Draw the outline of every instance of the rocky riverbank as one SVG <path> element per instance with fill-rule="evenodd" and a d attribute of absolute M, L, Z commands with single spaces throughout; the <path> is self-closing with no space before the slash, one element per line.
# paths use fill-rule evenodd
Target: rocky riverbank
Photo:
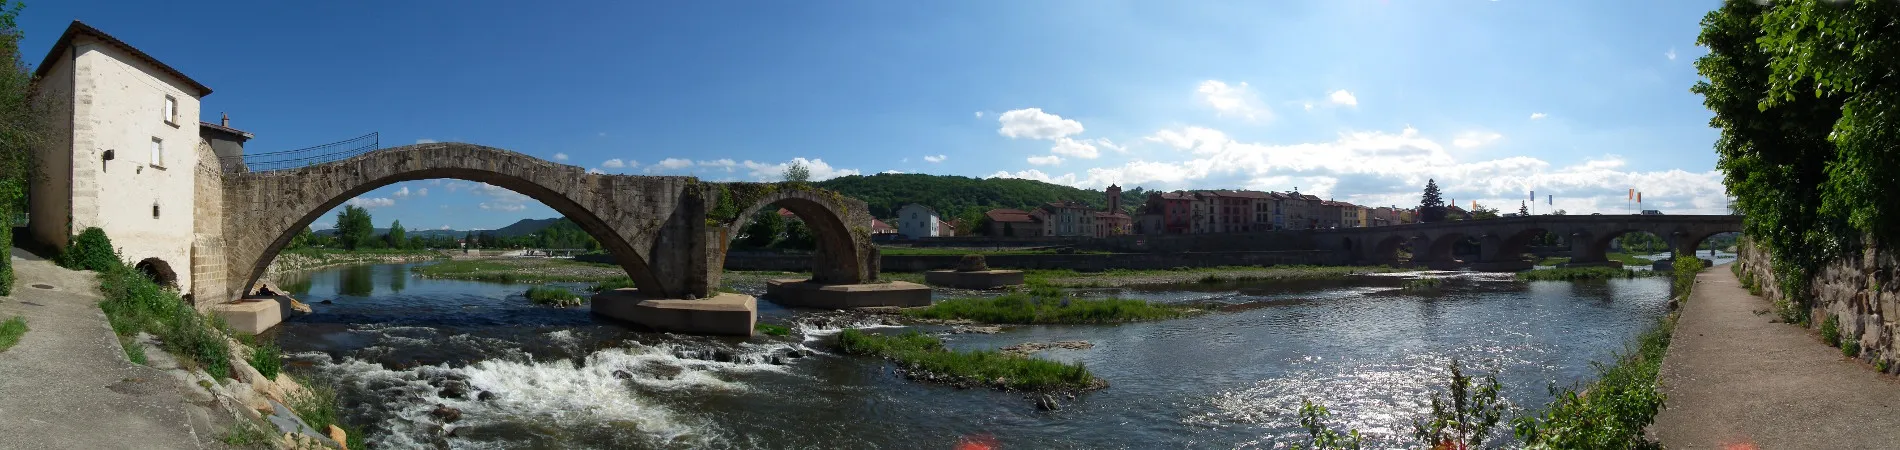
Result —
<path fill-rule="evenodd" d="M 382 264 L 424 261 L 450 258 L 448 253 L 437 251 L 421 251 L 402 253 L 374 252 L 342 252 L 285 252 L 278 255 L 267 268 L 263 280 L 273 280 L 278 276 L 285 273 L 315 270 L 332 267 L 365 264 Z"/>

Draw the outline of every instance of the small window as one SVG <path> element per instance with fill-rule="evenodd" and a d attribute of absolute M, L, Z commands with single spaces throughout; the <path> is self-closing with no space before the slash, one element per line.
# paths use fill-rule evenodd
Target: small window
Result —
<path fill-rule="evenodd" d="M 163 167 L 163 140 L 159 138 L 153 137 L 150 152 L 150 165 L 157 167 Z"/>
<path fill-rule="evenodd" d="M 152 215 L 154 219 L 160 218 L 160 206 L 156 201 L 152 206 Z"/>
<path fill-rule="evenodd" d="M 175 125 L 177 124 L 177 102 L 173 96 L 166 95 L 164 100 L 163 119 L 165 123 Z"/>

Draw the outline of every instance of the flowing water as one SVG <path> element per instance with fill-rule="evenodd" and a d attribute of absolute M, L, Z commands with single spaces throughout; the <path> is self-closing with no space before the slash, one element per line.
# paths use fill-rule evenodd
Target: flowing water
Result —
<path fill-rule="evenodd" d="M 1525 408 L 1549 401 L 1548 387 L 1591 378 L 1591 361 L 1605 361 L 1665 313 L 1669 282 L 1664 278 L 1577 282 L 1516 282 L 1507 274 L 1424 272 L 1290 283 L 1203 285 L 1088 291 L 1167 302 L 1210 301 L 1240 305 L 1227 311 L 1177 320 L 1119 325 L 1010 327 L 1000 334 L 953 334 L 945 337 L 953 348 L 990 349 L 1026 342 L 1082 340 L 1095 344 L 1087 350 L 1044 350 L 1038 357 L 1083 363 L 1111 386 L 1064 401 L 1058 411 L 1040 411 L 1023 394 L 917 383 L 896 375 L 883 360 L 834 354 L 828 343 L 837 325 L 811 325 L 827 314 L 760 303 L 761 322 L 795 325 L 792 337 L 710 338 L 643 332 L 591 316 L 585 308 L 533 307 L 521 294 L 528 286 L 416 278 L 409 263 L 338 268 L 296 276 L 282 283 L 317 312 L 288 320 L 276 334 L 294 372 L 338 382 L 348 422 L 369 425 L 372 446 L 404 448 L 951 448 L 961 439 L 983 439 L 1007 448 L 1271 448 L 1298 434 L 1296 410 L 1302 398 L 1329 406 L 1342 424 L 1370 433 L 1381 447 L 1401 445 L 1412 417 L 1427 409 L 1429 393 L 1442 387 L 1446 363 L 1456 357 L 1477 372 L 1498 372 L 1507 400 Z M 1405 278 L 1442 277 L 1451 280 L 1433 293 L 1399 291 Z M 440 405 L 460 410 L 461 420 L 443 425 L 430 413 Z M 784 357 L 789 349 L 813 352 L 802 358 Z"/>

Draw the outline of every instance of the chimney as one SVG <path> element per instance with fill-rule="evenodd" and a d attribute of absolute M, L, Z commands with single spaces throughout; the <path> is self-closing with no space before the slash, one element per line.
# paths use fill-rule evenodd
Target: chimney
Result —
<path fill-rule="evenodd" d="M 229 121 L 228 114 L 221 112 L 221 126 L 228 128 L 229 126 Z"/>

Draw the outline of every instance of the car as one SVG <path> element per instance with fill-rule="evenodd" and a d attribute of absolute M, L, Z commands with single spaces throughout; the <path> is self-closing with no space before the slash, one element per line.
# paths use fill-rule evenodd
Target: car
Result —
<path fill-rule="evenodd" d="M 1644 210 L 1639 214 L 1644 215 L 1665 215 L 1661 211 L 1657 210 Z"/>

